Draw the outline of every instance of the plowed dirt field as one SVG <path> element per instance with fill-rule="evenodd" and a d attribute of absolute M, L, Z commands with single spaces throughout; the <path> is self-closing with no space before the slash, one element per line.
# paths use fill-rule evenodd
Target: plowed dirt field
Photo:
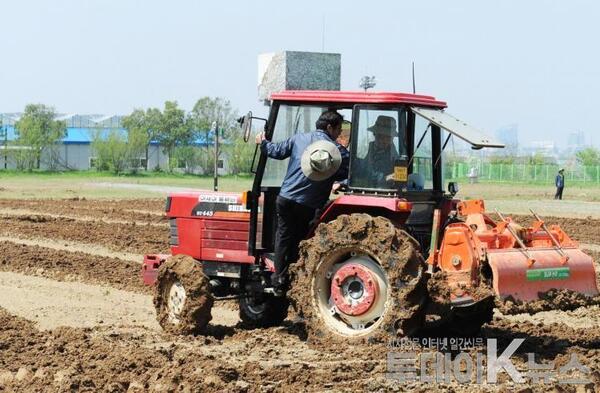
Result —
<path fill-rule="evenodd" d="M 554 370 L 571 365 L 573 357 L 581 363 L 579 384 L 558 379 L 568 374 L 553 375 L 544 385 L 539 381 L 513 382 L 505 372 L 500 373 L 496 384 L 461 383 L 455 376 L 436 382 L 404 382 L 390 375 L 389 355 L 403 350 L 378 344 L 354 347 L 322 342 L 315 346 L 305 340 L 305 335 L 293 315 L 279 327 L 251 330 L 242 325 L 232 304 L 216 304 L 207 334 L 181 337 L 164 333 L 156 323 L 151 289 L 141 283 L 139 272 L 143 253 L 168 252 L 168 225 L 163 216 L 164 200 L 141 200 L 111 201 L 73 199 L 69 200 L 0 200 L 0 391 L 37 392 L 109 391 L 114 392 L 210 392 L 375 391 L 460 392 L 600 392 L 600 306 L 589 305 L 568 311 L 553 310 L 535 314 L 504 315 L 496 311 L 493 321 L 485 326 L 477 337 L 484 347 L 467 349 L 466 354 L 486 353 L 486 339 L 496 339 L 500 353 L 515 337 L 525 340 L 510 359 L 519 371 L 532 370 L 527 353 L 535 353 L 535 363 L 552 364 Z M 583 243 L 583 247 L 596 261 L 600 260 L 600 220 L 546 217 L 547 223 L 558 223 L 573 238 Z M 410 352 L 435 356 L 437 352 L 422 340 Z M 515 216 L 516 221 L 527 224 L 529 217 Z M 459 357 L 451 357 L 445 364 L 456 362 Z"/>

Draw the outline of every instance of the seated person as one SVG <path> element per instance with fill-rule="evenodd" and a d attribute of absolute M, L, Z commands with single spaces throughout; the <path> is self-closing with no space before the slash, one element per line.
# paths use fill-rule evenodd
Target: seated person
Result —
<path fill-rule="evenodd" d="M 393 177 L 395 161 L 400 157 L 396 147 L 393 142 L 393 139 L 398 136 L 396 121 L 393 117 L 381 115 L 377 117 L 375 124 L 366 129 L 374 134 L 374 139 L 369 145 L 367 153 L 360 165 L 363 173 L 368 174 L 367 188 L 393 188 Z"/>
<path fill-rule="evenodd" d="M 349 149 L 350 142 L 351 124 L 350 122 L 346 121 L 345 120 L 343 124 L 342 122 L 342 130 L 340 134 L 336 140 L 336 142 L 343 146 L 347 149 Z"/>

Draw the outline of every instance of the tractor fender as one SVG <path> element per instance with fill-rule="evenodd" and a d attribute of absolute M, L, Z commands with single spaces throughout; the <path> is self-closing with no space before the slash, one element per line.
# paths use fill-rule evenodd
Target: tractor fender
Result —
<path fill-rule="evenodd" d="M 312 227 L 315 228 L 319 223 L 332 221 L 340 215 L 344 214 L 365 213 L 374 216 L 382 216 L 391 220 L 396 226 L 404 223 L 408 217 L 412 209 L 412 203 L 403 198 L 359 195 L 342 195 L 327 204 Z"/>

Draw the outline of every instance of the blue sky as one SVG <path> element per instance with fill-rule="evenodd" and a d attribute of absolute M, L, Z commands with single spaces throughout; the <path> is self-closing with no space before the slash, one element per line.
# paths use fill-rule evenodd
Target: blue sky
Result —
<path fill-rule="evenodd" d="M 320 51 L 324 51 L 342 53 L 342 89 L 357 89 L 361 75 L 375 75 L 378 80 L 377 90 L 411 91 L 410 67 L 413 60 L 416 64 L 417 91 L 433 95 L 448 102 L 449 112 L 491 132 L 509 123 L 518 123 L 521 143 L 543 139 L 565 144 L 568 132 L 583 130 L 596 146 L 600 145 L 600 136 L 590 138 L 599 129 L 594 119 L 600 90 L 600 53 L 597 41 L 600 36 L 600 3 L 592 1 L 368 1 L 226 1 L 38 0 L 0 2 L 1 33 L 0 38 L 0 112 L 21 111 L 26 103 L 39 102 L 54 105 L 59 112 L 100 113 L 127 113 L 135 107 L 160 106 L 166 100 L 175 99 L 188 110 L 198 98 L 206 95 L 228 97 L 241 112 L 251 109 L 259 113 L 264 111 L 256 99 L 257 69 L 256 60 L 258 53 L 285 50 Z"/>

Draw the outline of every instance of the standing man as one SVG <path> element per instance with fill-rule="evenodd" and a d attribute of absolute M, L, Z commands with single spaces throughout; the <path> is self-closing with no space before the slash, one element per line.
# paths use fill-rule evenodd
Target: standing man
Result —
<path fill-rule="evenodd" d="M 276 201 L 277 221 L 277 230 L 275 240 L 275 253 L 274 258 L 275 272 L 271 277 L 275 292 L 281 294 L 287 289 L 289 264 L 297 259 L 299 242 L 305 238 L 309 230 L 309 224 L 315 216 L 316 210 L 322 208 L 328 200 L 334 181 L 343 181 L 348 177 L 349 153 L 346 148 L 336 142 L 341 132 L 343 117 L 335 111 L 328 111 L 321 114 L 316 123 L 317 131 L 297 134 L 282 142 L 274 143 L 266 140 L 264 134 L 257 135 L 256 142 L 260 144 L 261 152 L 274 159 L 282 160 L 290 157 L 286 174 Z"/>
<path fill-rule="evenodd" d="M 562 200 L 562 196 L 564 187 L 564 168 L 560 168 L 556 177 L 555 180 L 556 191 L 554 199 L 557 199 Z"/>

